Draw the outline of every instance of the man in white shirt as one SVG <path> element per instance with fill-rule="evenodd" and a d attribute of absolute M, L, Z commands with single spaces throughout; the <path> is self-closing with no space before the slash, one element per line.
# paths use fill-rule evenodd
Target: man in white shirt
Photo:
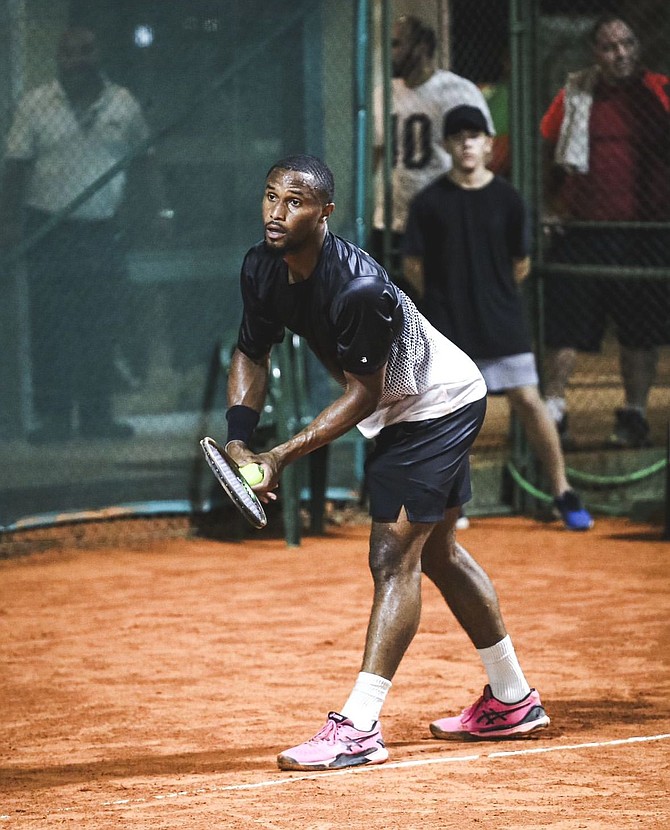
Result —
<path fill-rule="evenodd" d="M 99 188 L 95 184 L 104 174 L 146 140 L 149 132 L 139 105 L 129 91 L 108 81 L 101 72 L 97 39 L 91 30 L 77 27 L 62 33 L 57 52 L 57 78 L 31 91 L 20 100 L 7 140 L 0 212 L 0 240 L 7 249 L 36 234 L 59 213 L 64 215 L 51 231 L 27 250 L 26 262 L 29 285 L 34 404 L 41 425 L 28 437 L 35 443 L 66 440 L 74 435 L 75 411 L 82 437 L 124 438 L 133 434 L 130 425 L 114 420 L 112 411 L 113 365 L 122 315 L 126 265 L 117 217 L 125 193 L 126 173 L 122 170 Z M 142 153 L 133 164 L 148 181 L 156 181 L 147 153 Z M 91 193 L 72 210 L 72 204 L 90 188 Z"/>
<path fill-rule="evenodd" d="M 435 61 L 436 36 L 434 30 L 414 16 L 406 15 L 398 18 L 393 25 L 391 46 L 392 68 L 392 133 L 393 151 L 391 220 L 392 224 L 390 273 L 397 282 L 402 273 L 399 253 L 401 238 L 405 230 L 409 205 L 414 196 L 422 189 L 451 168 L 451 159 L 442 141 L 444 119 L 447 112 L 459 105 L 473 105 L 483 112 L 491 135 L 495 132 L 488 106 L 482 93 L 473 82 L 453 72 L 437 68 Z M 370 250 L 378 260 L 383 262 L 383 232 L 385 224 L 383 188 L 378 181 Z M 379 168 L 383 155 L 385 142 L 382 94 L 382 88 L 375 90 L 375 166 Z"/>

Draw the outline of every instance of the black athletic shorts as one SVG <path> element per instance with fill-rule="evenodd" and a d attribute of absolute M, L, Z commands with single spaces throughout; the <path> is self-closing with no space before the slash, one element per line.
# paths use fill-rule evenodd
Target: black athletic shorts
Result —
<path fill-rule="evenodd" d="M 375 439 L 374 446 L 365 463 L 366 483 L 372 519 L 378 522 L 396 522 L 403 506 L 410 521 L 430 523 L 442 521 L 447 508 L 462 505 L 471 498 L 469 451 L 482 425 L 486 410 L 486 397 L 448 415 L 433 419 L 413 422 L 401 422 L 384 428 Z"/>

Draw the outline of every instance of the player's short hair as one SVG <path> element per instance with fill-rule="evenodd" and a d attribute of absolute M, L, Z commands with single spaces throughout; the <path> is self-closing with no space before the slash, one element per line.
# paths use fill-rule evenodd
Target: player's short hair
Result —
<path fill-rule="evenodd" d="M 334 198 L 335 186 L 334 177 L 329 167 L 320 159 L 311 155 L 299 154 L 285 157 L 274 163 L 268 171 L 266 178 L 275 170 L 289 170 L 308 174 L 312 176 L 316 183 L 316 189 L 320 195 L 325 205 L 332 202 Z"/>
<path fill-rule="evenodd" d="M 409 30 L 409 39 L 412 45 L 423 44 L 426 48 L 429 58 L 433 57 L 436 47 L 436 35 L 434 29 L 414 15 L 402 15 L 397 21 L 407 26 Z"/>
<path fill-rule="evenodd" d="M 612 12 L 608 12 L 600 15 L 596 20 L 589 31 L 589 41 L 593 47 L 597 45 L 597 39 L 601 29 L 605 26 L 616 21 L 621 22 L 627 26 L 637 39 L 637 35 L 634 28 L 628 20 L 624 16 Z"/>

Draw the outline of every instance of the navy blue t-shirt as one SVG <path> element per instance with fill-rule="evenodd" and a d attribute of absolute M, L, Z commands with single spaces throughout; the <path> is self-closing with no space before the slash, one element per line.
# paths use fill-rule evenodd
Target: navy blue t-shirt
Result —
<path fill-rule="evenodd" d="M 503 179 L 495 177 L 481 189 L 467 189 L 456 185 L 446 174 L 421 191 L 412 202 L 403 246 L 404 255 L 422 257 L 424 265 L 425 291 L 421 311 L 436 328 L 473 358 L 497 358 L 531 351 L 531 342 L 522 296 L 513 276 L 513 259 L 524 258 L 529 254 L 529 233 L 527 211 L 519 192 Z"/>
<path fill-rule="evenodd" d="M 386 363 L 394 339 L 402 327 L 403 309 L 399 292 L 382 267 L 358 246 L 328 232 L 317 265 L 309 279 L 289 284 L 288 267 L 281 257 L 269 251 L 262 241 L 248 251 L 241 269 L 241 288 L 244 307 L 237 347 L 250 358 L 258 358 L 268 353 L 273 345 L 282 341 L 286 328 L 303 337 L 330 373 L 341 382 L 344 371 L 358 375 L 372 374 Z"/>

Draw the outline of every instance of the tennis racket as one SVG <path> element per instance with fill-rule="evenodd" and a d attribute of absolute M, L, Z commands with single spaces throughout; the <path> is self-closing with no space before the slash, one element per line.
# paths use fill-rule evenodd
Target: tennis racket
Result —
<path fill-rule="evenodd" d="M 267 523 L 267 518 L 261 503 L 241 473 L 238 465 L 227 452 L 210 437 L 205 437 L 199 442 L 209 465 L 225 492 L 236 507 L 253 527 L 261 530 Z"/>

